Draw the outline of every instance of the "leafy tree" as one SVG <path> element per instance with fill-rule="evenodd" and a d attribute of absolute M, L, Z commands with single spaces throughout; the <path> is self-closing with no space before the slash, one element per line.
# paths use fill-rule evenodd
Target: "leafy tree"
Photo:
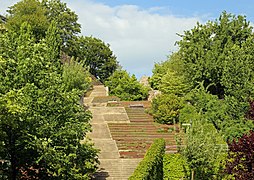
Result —
<path fill-rule="evenodd" d="M 180 48 L 179 52 L 184 66 L 186 76 L 190 82 L 196 83 L 193 85 L 198 85 L 198 83 L 204 81 L 204 86 L 207 87 L 210 93 L 217 95 L 222 98 L 226 95 L 232 95 L 244 99 L 254 91 L 252 87 L 253 81 L 253 37 L 252 28 L 244 16 L 236 16 L 223 12 L 219 19 L 213 22 L 210 21 L 203 25 L 198 23 L 196 27 L 189 31 L 185 31 L 184 35 L 181 36 L 182 40 L 178 42 Z"/>
<path fill-rule="evenodd" d="M 49 25 L 49 21 L 46 15 L 46 10 L 38 0 L 22 0 L 11 7 L 6 11 L 10 14 L 7 17 L 7 23 L 6 25 L 8 29 L 15 31 L 19 31 L 19 30 L 21 26 L 24 22 L 28 22 L 31 26 L 32 31 L 35 35 L 37 39 L 38 40 L 44 37 L 45 37 L 45 32 L 46 32 Z"/>
<path fill-rule="evenodd" d="M 170 94 L 174 94 L 178 96 L 182 96 L 188 92 L 190 88 L 189 84 L 186 81 L 184 77 L 185 76 L 179 75 L 178 76 L 177 72 L 169 70 L 168 70 L 166 74 L 161 78 L 161 84 L 159 86 L 159 91 L 160 89 L 163 93 Z"/>
<path fill-rule="evenodd" d="M 112 76 L 111 75 L 105 83 L 105 85 L 109 87 L 109 91 L 111 95 L 114 95 L 122 99 L 123 100 L 131 101 L 134 100 L 143 100 L 147 98 L 148 94 L 148 89 L 139 83 L 136 78 L 135 75 L 130 76 L 125 70 L 118 70 L 114 72 Z"/>
<path fill-rule="evenodd" d="M 66 3 L 61 2 L 61 0 L 42 0 L 42 4 L 43 6 L 46 10 L 46 16 L 50 22 L 55 21 L 59 30 L 60 35 L 62 42 L 61 50 L 62 50 L 68 54 L 70 54 L 70 50 L 75 44 L 78 38 L 77 36 L 81 31 L 81 25 L 77 22 L 78 18 L 77 14 L 69 8 L 67 7 Z"/>
<path fill-rule="evenodd" d="M 7 17 L 7 28 L 16 31 L 18 31 L 20 27 L 23 22 L 27 22 L 31 25 L 32 31 L 35 35 L 36 39 L 39 40 L 44 37 L 50 23 L 55 21 L 56 25 L 59 30 L 59 32 L 61 39 L 61 50 L 69 54 L 70 49 L 75 43 L 77 39 L 77 35 L 81 32 L 81 26 L 78 22 L 78 17 L 71 9 L 67 7 L 66 3 L 64 3 L 59 0 L 41 0 L 43 1 L 35 0 L 22 0 L 11 7 L 6 11 L 10 14 Z"/>
<path fill-rule="evenodd" d="M 173 94 L 163 94 L 153 99 L 152 104 L 151 112 L 156 121 L 160 123 L 167 124 L 175 124 L 179 122 L 179 112 L 182 107 L 181 100 L 182 99 Z"/>
<path fill-rule="evenodd" d="M 254 132 L 250 131 L 249 133 L 244 135 L 240 138 L 237 140 L 232 141 L 234 142 L 229 143 L 229 148 L 228 159 L 226 165 L 226 172 L 233 175 L 236 180 L 245 180 L 254 179 Z"/>
<path fill-rule="evenodd" d="M 160 85 L 161 85 L 161 81 L 162 77 L 166 74 L 169 68 L 170 64 L 170 62 L 168 61 L 167 61 L 160 63 L 156 63 L 154 66 L 153 70 L 153 74 L 151 78 L 149 79 L 149 83 L 150 83 L 152 88 L 156 90 L 158 90 Z"/>
<path fill-rule="evenodd" d="M 179 53 L 175 53 L 171 55 L 167 61 L 163 62 L 160 64 L 155 64 L 155 66 L 153 70 L 153 74 L 151 78 L 150 79 L 150 83 L 152 87 L 152 88 L 157 89 L 164 93 L 169 94 L 174 94 L 178 96 L 182 96 L 186 94 L 192 86 L 192 84 L 188 82 L 184 74 L 184 69 Z"/>
<path fill-rule="evenodd" d="M 85 111 L 78 101 L 80 97 L 80 93 L 74 89 L 67 91 L 62 76 L 62 67 L 59 59 L 50 59 L 58 57 L 59 52 L 59 48 L 53 46 L 58 44 L 57 28 L 52 24 L 46 34 L 46 38 L 37 43 L 32 31 L 32 27 L 24 22 L 19 32 L 9 31 L 1 36 L 0 41 L 1 46 L 0 51 L 0 108 L 0 159 L 5 162 L 3 171 L 9 179 L 20 179 L 24 178 L 41 179 L 89 179 L 89 174 L 95 171 L 97 159 L 97 152 L 87 140 L 82 144 L 79 142 L 84 138 L 90 127 L 89 121 L 91 117 L 90 113 Z"/>
<path fill-rule="evenodd" d="M 90 73 L 100 80 L 101 82 L 105 82 L 107 78 L 109 78 L 114 72 L 118 67 L 118 63 L 115 56 L 114 56 L 112 51 L 110 49 L 109 44 L 105 44 L 102 40 L 92 37 L 85 37 L 81 36 L 78 40 L 76 44 L 77 45 L 73 47 L 73 52 L 71 55 L 79 58 L 79 60 L 83 62 L 84 60 L 84 64 L 89 67 L 89 69 Z"/>
<path fill-rule="evenodd" d="M 244 103 L 240 103 L 233 97 L 225 96 L 225 100 L 221 100 L 215 95 L 210 94 L 204 88 L 202 84 L 200 86 L 194 89 L 183 98 L 185 102 L 184 103 L 183 107 L 180 111 L 179 120 L 182 123 L 190 123 L 195 117 L 198 113 L 200 115 L 210 123 L 213 124 L 216 129 L 223 134 L 224 139 L 227 140 L 239 137 L 253 128 L 253 123 L 245 119 L 245 112 L 244 108 L 248 108 L 248 104 Z"/>

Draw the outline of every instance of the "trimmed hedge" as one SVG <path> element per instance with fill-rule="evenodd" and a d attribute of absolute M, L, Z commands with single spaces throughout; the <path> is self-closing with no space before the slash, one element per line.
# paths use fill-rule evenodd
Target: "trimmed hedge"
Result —
<path fill-rule="evenodd" d="M 162 180 L 163 178 L 163 159 L 165 152 L 165 140 L 163 139 L 156 139 L 149 149 L 148 150 L 144 158 L 139 164 L 135 171 L 134 172 L 130 178 L 129 176 L 129 180 Z"/>

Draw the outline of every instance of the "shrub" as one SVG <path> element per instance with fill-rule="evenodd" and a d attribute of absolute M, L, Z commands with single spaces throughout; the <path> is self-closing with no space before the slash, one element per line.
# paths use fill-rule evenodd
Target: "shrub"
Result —
<path fill-rule="evenodd" d="M 148 95 L 148 88 L 139 83 L 136 78 L 135 75 L 130 76 L 125 70 L 117 70 L 119 71 L 115 71 L 112 76 L 109 77 L 105 83 L 105 85 L 109 87 L 110 95 L 119 97 L 121 100 L 130 101 L 137 101 L 147 99 Z"/>
<path fill-rule="evenodd" d="M 71 59 L 69 63 L 65 63 L 63 66 L 63 80 L 65 87 L 67 91 L 71 91 L 73 89 L 77 89 L 83 92 L 86 92 L 89 87 L 90 87 L 91 79 L 87 70 L 80 64 L 74 61 L 74 59 Z"/>
<path fill-rule="evenodd" d="M 165 153 L 165 140 L 163 139 L 156 139 L 149 149 L 148 150 L 143 160 L 141 161 L 131 177 L 129 177 L 129 180 L 162 180 L 163 178 L 163 157 Z"/>
<path fill-rule="evenodd" d="M 173 124 L 178 122 L 179 116 L 179 111 L 181 108 L 182 107 L 181 102 L 181 98 L 173 94 L 164 94 L 155 98 L 152 103 L 152 108 L 151 112 L 153 116 L 158 123 L 169 124 Z"/>
<path fill-rule="evenodd" d="M 190 171 L 186 160 L 181 154 L 165 154 L 164 157 L 163 163 L 163 167 L 164 179 L 166 180 L 170 179 L 171 180 L 178 180 L 183 178 L 188 177 L 190 176 L 189 171 Z"/>
<path fill-rule="evenodd" d="M 233 175 L 235 179 L 243 180 L 248 179 L 254 179 L 254 132 L 252 131 L 251 131 L 247 134 L 245 134 L 240 138 L 238 140 L 234 139 L 233 142 L 229 143 L 229 148 L 228 157 L 226 165 L 226 172 L 229 174 Z"/>

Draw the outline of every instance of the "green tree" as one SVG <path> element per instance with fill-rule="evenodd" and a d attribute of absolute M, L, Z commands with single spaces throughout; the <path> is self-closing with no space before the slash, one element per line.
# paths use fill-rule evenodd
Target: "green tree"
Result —
<path fill-rule="evenodd" d="M 204 81 L 204 87 L 209 87 L 208 91 L 213 94 L 218 95 L 221 99 L 226 95 L 230 95 L 237 96 L 242 99 L 246 99 L 247 96 L 253 93 L 253 88 L 251 84 L 253 84 L 253 37 L 252 28 L 244 16 L 236 16 L 223 12 L 219 18 L 219 19 L 213 22 L 211 21 L 203 25 L 198 23 L 196 27 L 189 31 L 185 31 L 184 35 L 180 36 L 183 38 L 177 43 L 180 47 L 179 51 L 184 67 L 186 76 L 189 82 L 193 82 L 195 86 Z"/>
<path fill-rule="evenodd" d="M 91 37 L 83 37 L 83 36 L 79 38 L 75 46 L 73 46 L 73 50 L 71 55 L 79 58 L 80 61 L 84 63 L 88 68 L 89 66 L 89 72 L 97 78 L 102 82 L 105 82 L 107 78 L 111 76 L 118 67 L 118 63 L 115 56 L 114 56 L 112 51 L 110 49 L 109 44 L 106 44 L 101 40 L 97 38 Z"/>
<path fill-rule="evenodd" d="M 65 53 L 70 54 L 70 50 L 75 44 L 78 38 L 78 36 L 77 36 L 81 31 L 81 26 L 78 22 L 78 18 L 77 14 L 69 8 L 67 7 L 66 3 L 62 2 L 60 1 L 62 0 L 42 0 L 42 4 L 43 6 L 46 10 L 46 16 L 50 22 L 55 21 L 59 30 L 60 35 L 62 42 L 61 48 Z"/>
<path fill-rule="evenodd" d="M 0 113 L 0 159 L 6 161 L 4 172 L 9 179 L 20 179 L 26 177 L 33 179 L 89 179 L 89 175 L 96 170 L 97 152 L 88 140 L 81 143 L 90 129 L 89 121 L 92 115 L 79 104 L 80 92 L 70 89 L 67 92 L 62 76 L 62 67 L 59 59 L 50 59 L 57 56 L 59 48 L 52 47 L 57 44 L 57 30 L 53 23 L 46 34 L 47 37 L 39 42 L 34 38 L 31 27 L 26 23 L 21 26 L 20 32 L 9 31 L 0 37 L 0 42 L 1 46 L 0 51 Z M 55 37 L 55 40 L 48 37 Z"/>
<path fill-rule="evenodd" d="M 149 79 L 149 83 L 150 83 L 152 88 L 156 90 L 158 90 L 160 85 L 161 85 L 161 80 L 162 78 L 167 72 L 171 63 L 170 61 L 166 61 L 161 63 L 156 63 L 154 66 L 153 71 L 152 69 L 153 74 L 151 78 Z"/>
<path fill-rule="evenodd" d="M 176 71 L 168 70 L 166 74 L 161 78 L 161 83 L 159 86 L 159 90 L 164 93 L 169 94 L 174 94 L 178 96 L 182 96 L 186 94 L 186 92 L 188 92 L 190 88 L 190 84 L 186 82 L 185 77 L 181 75 L 178 75 Z"/>
<path fill-rule="evenodd" d="M 135 75 L 130 76 L 125 70 L 118 70 L 114 72 L 112 76 L 111 75 L 105 83 L 105 85 L 109 87 L 109 91 L 111 95 L 114 95 L 118 97 L 122 100 L 132 101 L 133 100 L 143 100 L 147 98 L 148 94 L 148 89 L 149 88 L 145 87 L 138 82 L 135 76 Z"/>
<path fill-rule="evenodd" d="M 184 103 L 183 107 L 180 111 L 179 119 L 180 123 L 190 123 L 195 117 L 198 113 L 200 115 L 210 123 L 222 134 L 225 141 L 230 140 L 237 137 L 240 137 L 251 129 L 253 128 L 253 122 L 245 119 L 245 112 L 248 107 L 248 103 L 241 103 L 235 98 L 230 96 L 226 96 L 224 100 L 220 100 L 216 95 L 211 94 L 205 90 L 202 84 L 200 86 L 194 89 L 183 98 L 185 102 Z"/>
<path fill-rule="evenodd" d="M 74 46 L 76 39 L 77 41 L 77 36 L 81 31 L 81 26 L 78 22 L 78 16 L 71 9 L 67 7 L 66 3 L 61 2 L 61 0 L 41 0 L 43 1 L 35 0 L 22 0 L 17 3 L 9 8 L 10 9 L 6 11 L 9 13 L 7 17 L 7 28 L 16 31 L 18 31 L 20 27 L 23 22 L 27 22 L 31 25 L 32 31 L 38 41 L 39 40 L 44 37 L 50 23 L 54 21 L 56 25 L 59 30 L 59 32 L 61 39 L 61 50 L 68 54 L 69 54 L 71 47 Z"/>
<path fill-rule="evenodd" d="M 174 54 L 170 55 L 168 60 L 159 64 L 155 64 L 155 66 L 153 70 L 153 74 L 151 78 L 150 79 L 150 83 L 152 87 L 152 88 L 157 89 L 164 93 L 169 94 L 174 94 L 178 96 L 182 96 L 184 95 L 191 89 L 192 85 L 191 83 L 187 81 L 186 77 L 185 77 L 183 64 L 179 53 L 172 53 Z"/>
<path fill-rule="evenodd" d="M 44 37 L 45 37 L 45 33 L 47 30 L 49 23 L 49 21 L 46 15 L 46 10 L 42 5 L 39 0 L 21 0 L 21 1 L 10 7 L 7 11 L 9 13 L 7 17 L 7 23 L 6 25 L 8 29 L 15 31 L 19 31 L 19 30 L 21 26 L 24 22 L 28 22 L 31 26 L 32 31 L 35 35 L 37 39 L 38 40 Z"/>

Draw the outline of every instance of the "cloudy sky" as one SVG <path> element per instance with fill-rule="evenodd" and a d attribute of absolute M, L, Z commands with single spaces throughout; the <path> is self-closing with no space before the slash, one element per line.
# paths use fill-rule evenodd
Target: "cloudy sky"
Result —
<path fill-rule="evenodd" d="M 151 75 L 154 63 L 166 60 L 168 55 L 177 50 L 175 43 L 179 38 L 176 33 L 182 34 L 184 30 L 188 30 L 194 27 L 197 21 L 203 23 L 209 20 L 213 20 L 219 17 L 222 11 L 226 10 L 228 12 L 236 14 L 246 15 L 249 21 L 254 22 L 254 0 L 165 0 L 62 0 L 74 11 L 79 15 L 79 22 L 82 26 L 82 34 L 86 36 L 93 36 L 101 39 L 105 42 L 110 44 L 110 46 L 123 68 L 132 74 L 134 74 L 139 78 L 143 75 Z M 14 4 L 18 0 L 0 0 L 0 13 L 4 15 L 7 7 Z"/>

